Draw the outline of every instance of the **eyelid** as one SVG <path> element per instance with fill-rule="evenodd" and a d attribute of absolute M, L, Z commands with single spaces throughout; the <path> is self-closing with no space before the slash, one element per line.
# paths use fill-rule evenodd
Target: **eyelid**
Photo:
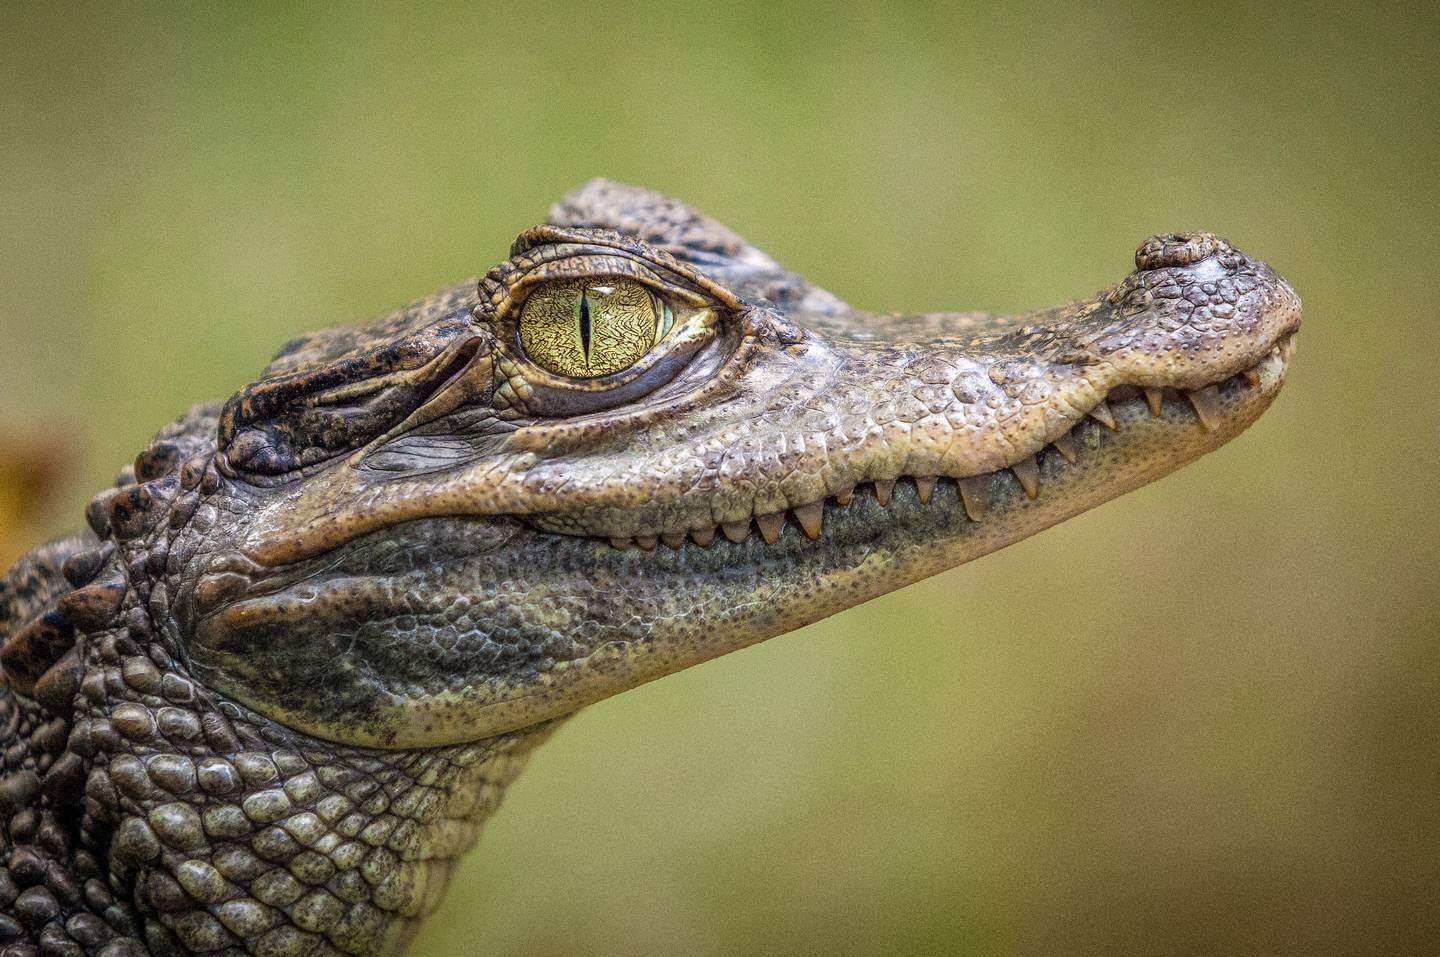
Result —
<path fill-rule="evenodd" d="M 662 296 L 652 292 L 651 296 L 655 299 L 656 317 L 655 341 L 657 345 L 666 339 L 674 326 L 674 313 L 668 301 Z"/>

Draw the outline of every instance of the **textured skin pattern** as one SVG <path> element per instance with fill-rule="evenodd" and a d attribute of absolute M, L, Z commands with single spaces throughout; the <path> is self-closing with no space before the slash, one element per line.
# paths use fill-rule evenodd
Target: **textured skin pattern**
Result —
<path fill-rule="evenodd" d="M 165 537 L 104 547 L 92 536 L 78 536 L 38 549 L 9 572 L 0 593 L 7 621 L 68 617 L 81 632 L 67 650 L 40 649 L 54 658 L 24 696 L 0 688 L 0 808 L 9 822 L 0 838 L 0 954 L 371 953 L 398 950 L 439 900 L 457 856 L 469 847 L 532 747 L 549 733 L 544 726 L 471 744 L 389 753 L 347 748 L 300 735 L 214 695 L 188 677 L 146 608 L 164 582 L 147 580 L 163 565 Z M 128 579 L 115 607 L 85 609 L 72 599 L 111 574 Z M 24 642 L 7 645 L 6 678 L 33 673 L 35 648 Z M 175 443 L 163 436 L 141 464 L 174 457 Z M 62 568 L 88 585 L 73 591 Z"/>
<path fill-rule="evenodd" d="M 29 800 L 8 822 L 8 878 L 0 881 L 6 911 L 0 929 L 10 940 L 27 934 L 48 953 L 251 952 L 266 954 L 369 953 L 402 945 L 421 918 L 436 906 L 457 856 L 469 847 L 537 735 L 523 735 L 477 744 L 390 755 L 355 751 L 298 738 L 265 721 L 247 722 L 238 709 L 222 707 L 128 636 L 98 641 L 83 696 L 87 705 L 67 733 L 62 719 L 42 716 L 7 693 L 0 708 L 27 752 L 15 774 L 6 755 L 6 797 Z M 56 770 L 66 760 L 92 764 L 89 773 Z M 40 777 L 47 800 L 37 806 L 31 774 Z M 1 954 L 34 952 L 14 943 Z"/>
<path fill-rule="evenodd" d="M 37 548 L 0 580 L 0 954 L 374 954 L 400 951 L 534 747 L 574 710 L 638 684 L 796 627 L 1010 543 L 1173 470 L 1243 431 L 1279 392 L 1299 318 L 1299 299 L 1274 272 L 1210 234 L 1156 236 L 1138 249 L 1135 272 L 1087 302 L 1020 317 L 962 313 L 878 317 L 853 310 L 690 208 L 649 192 L 597 181 L 569 196 L 490 270 L 368 325 L 317 332 L 286 344 L 256 382 L 169 425 L 86 511 L 89 531 Z M 597 378 L 565 379 L 527 356 L 516 323 L 537 286 L 619 278 L 642 283 L 674 312 L 674 330 L 634 365 Z"/>

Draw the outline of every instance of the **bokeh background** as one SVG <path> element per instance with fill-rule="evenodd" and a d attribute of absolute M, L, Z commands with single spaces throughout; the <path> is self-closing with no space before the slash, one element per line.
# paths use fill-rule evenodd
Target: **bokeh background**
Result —
<path fill-rule="evenodd" d="M 610 5 L 22 4 L 4 0 L 0 25 L 0 556 L 78 523 L 82 505 L 169 417 L 244 384 L 284 339 L 312 327 L 362 319 L 488 266 L 566 190 L 596 174 L 652 186 L 708 210 L 787 264 L 861 306 L 880 309 L 1031 308 L 1086 294 L 1124 275 L 1139 239 L 1165 229 L 1212 228 L 1275 265 L 1303 294 L 1307 317 L 1292 378 L 1278 404 L 1242 439 L 1165 481 L 986 559 L 788 636 L 592 707 L 536 755 L 414 948 L 417 954 L 1433 953 L 1440 948 L 1440 694 L 1440 568 L 1437 212 L 1440 208 L 1440 17 L 1435 6 L 1204 3 Z"/>

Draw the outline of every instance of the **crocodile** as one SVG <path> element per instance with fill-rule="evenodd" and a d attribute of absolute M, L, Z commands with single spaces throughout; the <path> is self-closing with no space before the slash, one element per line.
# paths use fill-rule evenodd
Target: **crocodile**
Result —
<path fill-rule="evenodd" d="M 1302 313 L 1298 295 L 1269 267 L 1211 233 L 1158 234 L 1139 245 L 1133 273 L 1091 299 L 1028 314 L 867 314 L 791 272 L 715 220 L 654 192 L 597 180 L 568 195 L 494 267 L 369 324 L 318 331 L 284 345 L 258 379 L 222 403 L 200 404 L 166 427 L 86 510 L 87 529 L 36 548 L 9 571 L 0 587 L 0 812 L 0 955 L 241 953 L 291 955 L 399 953 L 440 900 L 455 866 L 535 747 L 580 708 L 626 689 L 793 629 L 998 549 L 1170 472 L 1238 435 L 1270 405 L 1285 379 Z"/>

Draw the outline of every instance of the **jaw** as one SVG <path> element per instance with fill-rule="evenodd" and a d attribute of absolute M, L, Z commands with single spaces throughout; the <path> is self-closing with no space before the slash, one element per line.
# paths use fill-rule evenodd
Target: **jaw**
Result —
<path fill-rule="evenodd" d="M 271 573 L 244 598 L 203 619 L 191 648 L 196 669 L 221 690 L 317 736 L 382 747 L 431 746 L 485 738 L 565 716 L 594 701 L 804 625 L 1002 548 L 1171 472 L 1237 436 L 1263 413 L 1283 385 L 1292 344 L 1286 335 L 1257 365 L 1214 385 L 1203 422 L 1179 390 L 1163 390 L 1157 415 L 1141 387 L 1118 386 L 1106 398 L 1114 429 L 1090 416 L 1073 425 L 1065 440 L 1032 456 L 1035 497 L 1010 467 L 963 479 L 911 477 L 865 483 L 823 501 L 823 533 L 813 540 L 793 513 L 770 534 L 716 535 L 706 548 L 692 540 L 618 547 L 606 538 L 553 534 L 515 517 L 427 517 L 362 537 L 317 564 L 304 563 Z M 393 640 L 397 624 L 411 633 L 403 643 Z M 266 673 L 283 676 L 283 684 L 266 684 Z"/>
<path fill-rule="evenodd" d="M 1034 458 L 1039 493 L 1033 496 L 1009 468 L 961 480 L 914 478 L 858 485 L 842 504 L 833 497 L 824 502 L 823 534 L 813 540 L 792 513 L 773 536 L 750 535 L 737 542 L 718 535 L 708 549 L 688 540 L 675 547 L 594 544 L 582 565 L 597 594 L 624 597 L 604 599 L 616 621 L 648 621 L 644 635 L 613 633 L 585 657 L 559 663 L 544 676 L 545 693 L 494 708 L 490 720 L 513 727 L 543 719 L 743 647 L 795 629 L 1005 547 L 1164 476 L 1238 436 L 1261 415 L 1282 388 L 1294 342 L 1288 335 L 1255 367 L 1215 385 L 1204 422 L 1176 390 L 1164 390 L 1157 413 L 1141 388 L 1119 386 L 1108 400 L 1114 428 L 1089 418 L 1072 428 L 1065 454 L 1052 444 Z"/>
<path fill-rule="evenodd" d="M 897 339 L 866 337 L 888 321 L 850 312 L 849 320 L 792 315 L 805 335 L 748 335 L 720 373 L 682 396 L 588 417 L 521 421 L 465 417 L 456 429 L 437 419 L 412 440 L 475 449 L 457 465 L 407 474 L 372 470 L 363 452 L 244 506 L 234 551 L 208 557 L 186 617 L 192 664 L 214 687 L 294 727 L 352 744 L 416 748 L 485 738 L 560 717 L 620 691 L 804 625 L 1000 548 L 1169 473 L 1238 435 L 1262 413 L 1281 388 L 1300 318 L 1300 300 L 1274 272 L 1209 235 L 1154 238 L 1137 251 L 1137 271 L 1088 302 L 1021 317 L 926 316 L 890 321 Z M 742 318 L 749 329 L 781 328 L 756 305 Z"/>

